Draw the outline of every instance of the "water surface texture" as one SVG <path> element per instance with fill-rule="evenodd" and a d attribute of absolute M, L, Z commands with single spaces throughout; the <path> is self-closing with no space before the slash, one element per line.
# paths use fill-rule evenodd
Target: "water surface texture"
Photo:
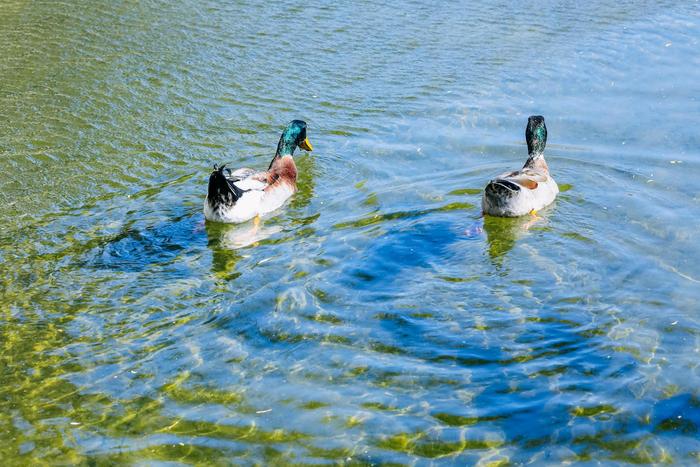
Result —
<path fill-rule="evenodd" d="M 700 8 L 698 2 L 450 2 L 266 2 L 79 0 L 3 0 L 0 6 L 0 455 L 4 465 L 132 463 L 137 465 L 238 464 L 556 464 L 568 461 L 690 464 L 700 461 L 700 187 Z M 205 224 L 200 211 L 212 163 L 265 167 L 285 124 L 295 117 L 307 120 L 314 153 L 299 152 L 300 192 L 274 217 L 236 227 Z M 562 193 L 537 219 L 481 219 L 480 192 L 490 177 L 525 161 L 524 127 L 530 114 L 544 114 L 549 129 L 548 160 Z"/>

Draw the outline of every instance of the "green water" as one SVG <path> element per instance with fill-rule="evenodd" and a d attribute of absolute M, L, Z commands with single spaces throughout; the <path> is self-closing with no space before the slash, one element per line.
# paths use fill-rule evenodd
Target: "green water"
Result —
<path fill-rule="evenodd" d="M 107 464 L 163 465 L 218 464 L 482 465 L 586 463 L 695 463 L 700 461 L 700 318 L 697 311 L 700 294 L 700 139 L 700 20 L 697 2 L 590 2 L 585 5 L 459 2 L 446 5 L 396 0 L 381 3 L 278 2 L 40 1 L 3 0 L 0 5 L 0 222 L 0 457 L 4 465 Z M 298 155 L 299 191 L 285 208 L 256 227 L 205 225 L 201 208 L 212 163 L 265 168 L 287 121 L 306 119 L 314 153 Z M 525 161 L 524 126 L 529 114 L 544 114 L 548 129 L 547 161 L 562 193 L 538 220 L 480 218 L 481 190 L 491 177 Z"/>

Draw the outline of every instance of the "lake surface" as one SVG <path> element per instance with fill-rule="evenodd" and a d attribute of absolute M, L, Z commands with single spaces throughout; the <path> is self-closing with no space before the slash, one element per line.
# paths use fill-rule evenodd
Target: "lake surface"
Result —
<path fill-rule="evenodd" d="M 77 1 L 3 0 L 0 12 L 0 450 L 4 465 L 129 463 L 138 465 L 340 463 L 363 465 L 623 463 L 700 463 L 700 53 L 699 2 L 585 2 L 581 5 L 410 1 L 356 2 Z M 306 119 L 314 153 L 297 153 L 301 189 L 287 206 L 259 226 L 206 225 L 200 210 L 213 163 L 265 168 L 287 121 Z M 549 132 L 546 156 L 562 194 L 535 219 L 482 219 L 479 206 L 482 189 L 490 178 L 525 161 L 524 127 L 530 114 L 545 115 Z"/>

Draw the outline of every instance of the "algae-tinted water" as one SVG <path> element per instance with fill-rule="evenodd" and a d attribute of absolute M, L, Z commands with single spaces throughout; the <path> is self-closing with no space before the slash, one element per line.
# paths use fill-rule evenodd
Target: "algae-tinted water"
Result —
<path fill-rule="evenodd" d="M 157 1 L 4 1 L 0 8 L 0 281 L 0 456 L 4 464 L 129 463 L 425 463 L 697 462 L 699 453 L 700 251 L 699 20 L 697 2 L 589 2 L 584 5 L 456 2 L 448 5 L 390 0 L 384 3 Z M 298 155 L 300 191 L 286 208 L 258 228 L 205 225 L 200 210 L 212 163 L 265 167 L 286 121 L 306 119 L 315 152 Z M 490 177 L 525 161 L 524 126 L 529 114 L 544 114 L 549 128 L 548 161 L 563 193 L 537 220 L 480 219 L 480 191 Z"/>

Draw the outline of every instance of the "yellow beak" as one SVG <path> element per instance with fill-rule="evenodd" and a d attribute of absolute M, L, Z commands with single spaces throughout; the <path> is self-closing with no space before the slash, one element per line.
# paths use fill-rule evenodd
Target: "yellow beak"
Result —
<path fill-rule="evenodd" d="M 313 150 L 313 146 L 312 145 L 308 139 L 308 137 L 298 145 L 298 146 L 307 151 L 311 151 Z"/>

